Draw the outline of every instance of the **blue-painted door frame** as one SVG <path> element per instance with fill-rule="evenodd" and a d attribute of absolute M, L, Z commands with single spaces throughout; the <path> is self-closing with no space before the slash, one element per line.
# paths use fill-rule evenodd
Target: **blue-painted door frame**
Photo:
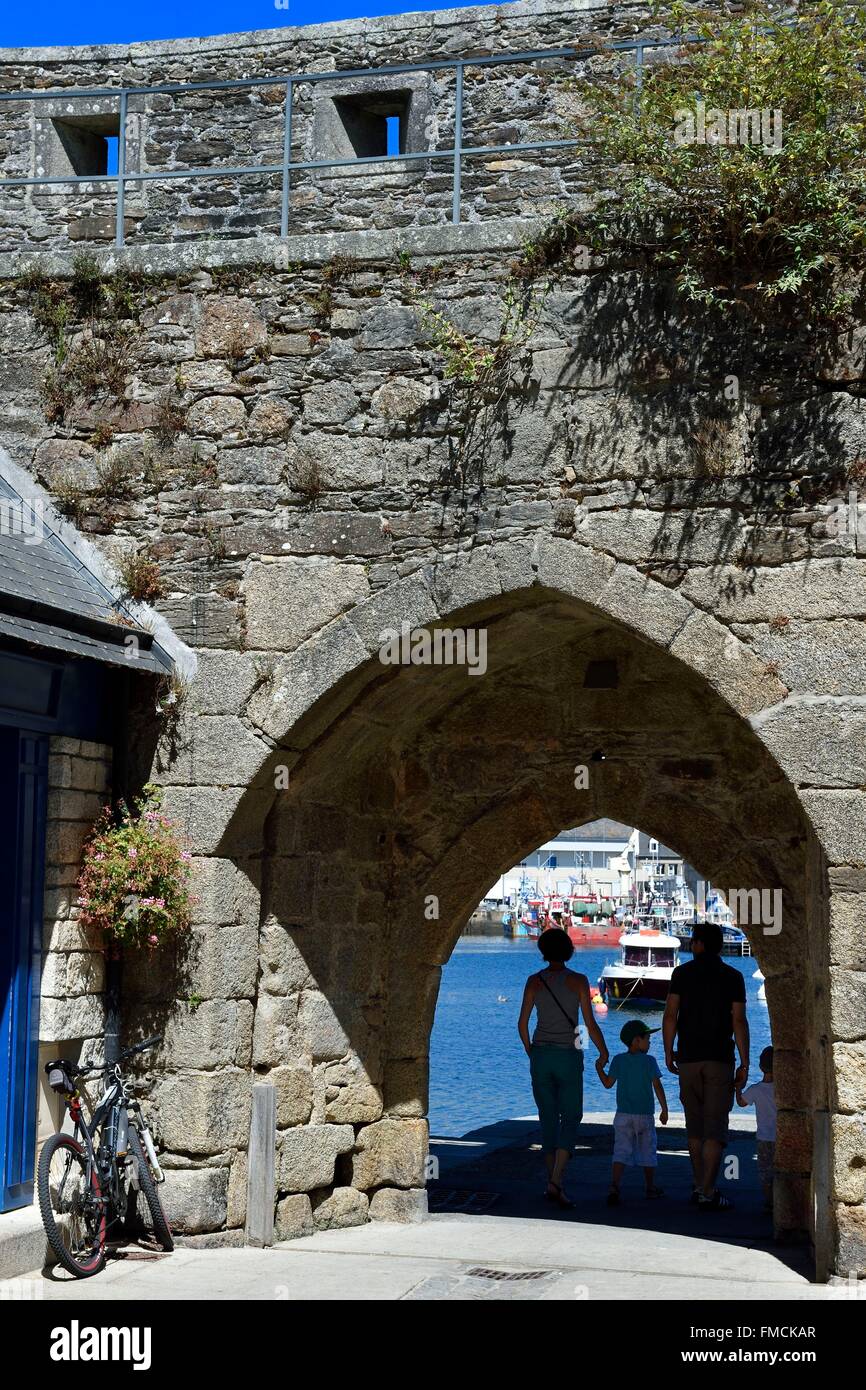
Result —
<path fill-rule="evenodd" d="M 31 1204 L 33 1199 L 38 1083 L 38 1028 L 43 919 L 43 903 L 49 734 L 0 726 L 0 1010 L 0 1181 L 0 1212 Z"/>

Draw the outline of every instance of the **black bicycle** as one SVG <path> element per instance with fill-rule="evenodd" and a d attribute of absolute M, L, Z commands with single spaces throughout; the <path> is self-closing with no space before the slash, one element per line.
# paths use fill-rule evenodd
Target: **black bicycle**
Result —
<path fill-rule="evenodd" d="M 38 1193 L 41 1216 L 50 1246 L 62 1267 L 81 1279 L 99 1273 L 105 1263 L 108 1234 L 114 1226 L 128 1234 L 146 1214 L 138 1210 L 140 1194 L 145 1198 L 152 1235 L 165 1252 L 173 1249 L 173 1238 L 156 1187 L 164 1180 L 152 1139 L 130 1082 L 122 1076 L 120 1063 L 162 1041 L 159 1035 L 123 1051 L 117 1063 L 95 1068 L 61 1059 L 45 1064 L 50 1087 L 63 1097 L 74 1125 L 73 1133 L 56 1132 L 44 1145 L 38 1163 Z M 87 1075 L 103 1074 L 106 1087 L 87 1124 L 76 1082 Z"/>

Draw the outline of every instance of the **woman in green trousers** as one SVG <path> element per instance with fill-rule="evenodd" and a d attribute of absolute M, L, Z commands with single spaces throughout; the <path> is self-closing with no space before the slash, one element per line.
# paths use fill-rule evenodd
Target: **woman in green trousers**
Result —
<path fill-rule="evenodd" d="M 587 977 L 566 968 L 575 948 L 565 930 L 551 927 L 540 934 L 537 944 L 547 966 L 527 979 L 517 1029 L 530 1062 L 531 1083 L 540 1118 L 542 1146 L 548 1177 L 546 1197 L 564 1207 L 574 1206 L 563 1191 L 563 1175 L 574 1147 L 583 1111 L 583 1059 L 588 1037 L 592 1039 L 604 1066 L 608 1063 L 608 1049 L 592 1011 Z M 536 1012 L 536 1029 L 530 1040 L 529 1023 L 533 1008 Z"/>

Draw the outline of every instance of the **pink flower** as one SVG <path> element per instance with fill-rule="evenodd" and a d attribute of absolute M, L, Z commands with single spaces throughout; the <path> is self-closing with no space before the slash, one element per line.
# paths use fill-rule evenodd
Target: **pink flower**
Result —
<path fill-rule="evenodd" d="M 132 859 L 137 858 L 137 854 L 138 852 L 136 848 L 131 845 L 128 849 L 128 857 Z"/>
<path fill-rule="evenodd" d="M 158 938 L 155 934 L 151 934 L 148 938 L 148 943 L 152 945 L 158 944 Z"/>
<path fill-rule="evenodd" d="M 182 851 L 180 857 L 182 861 L 186 863 L 191 862 L 192 856 L 189 851 Z"/>

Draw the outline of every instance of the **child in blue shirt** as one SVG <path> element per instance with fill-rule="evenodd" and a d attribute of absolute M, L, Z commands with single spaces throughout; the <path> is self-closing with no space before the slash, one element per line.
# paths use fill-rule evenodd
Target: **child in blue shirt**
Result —
<path fill-rule="evenodd" d="M 650 1035 L 660 1029 L 650 1029 L 640 1020 L 631 1020 L 623 1027 L 620 1036 L 627 1050 L 611 1059 L 607 1073 L 599 1058 L 596 1062 L 597 1074 L 607 1090 L 617 1085 L 617 1105 L 614 1123 L 614 1146 L 611 1187 L 607 1199 L 608 1206 L 620 1205 L 620 1184 L 626 1165 L 641 1165 L 644 1170 L 647 1198 L 659 1198 L 664 1191 L 655 1185 L 657 1160 L 654 1091 L 660 1105 L 659 1123 L 666 1126 L 668 1118 L 666 1098 L 657 1061 L 649 1055 Z"/>

